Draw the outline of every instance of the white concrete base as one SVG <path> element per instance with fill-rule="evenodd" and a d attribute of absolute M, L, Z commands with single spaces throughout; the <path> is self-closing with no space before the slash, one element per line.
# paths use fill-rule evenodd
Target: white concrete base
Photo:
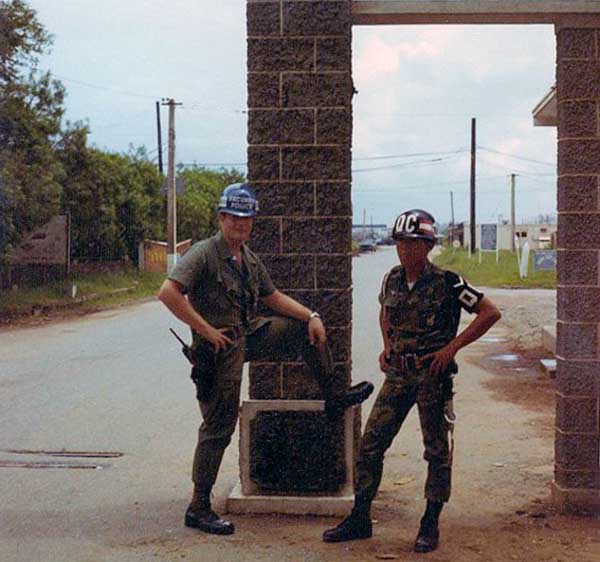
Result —
<path fill-rule="evenodd" d="M 352 490 L 343 490 L 339 494 L 330 496 L 283 496 L 246 495 L 242 493 L 242 485 L 238 482 L 227 499 L 226 508 L 228 513 L 236 514 L 259 513 L 270 513 L 331 516 L 346 516 L 351 510 L 354 503 L 354 495 Z"/>
<path fill-rule="evenodd" d="M 556 325 L 547 325 L 542 327 L 542 344 L 545 349 L 550 352 L 554 355 L 556 355 Z"/>
<path fill-rule="evenodd" d="M 240 478 L 242 486 L 242 491 L 245 496 L 261 495 L 261 489 L 250 479 L 250 465 L 251 435 L 250 426 L 251 422 L 259 412 L 272 411 L 282 412 L 287 411 L 324 411 L 324 401 L 318 400 L 280 400 L 247 400 L 243 402 L 240 411 L 240 443 L 239 447 L 240 455 Z M 353 481 L 353 454 L 354 416 L 357 405 L 344 411 L 344 456 L 346 479 L 340 489 L 351 489 Z"/>
<path fill-rule="evenodd" d="M 324 411 L 324 402 L 320 400 L 247 400 L 242 403 L 240 414 L 240 480 L 228 498 L 226 508 L 229 513 L 263 513 L 306 514 L 328 516 L 344 516 L 350 512 L 354 503 L 353 480 L 354 418 L 358 406 L 347 409 L 344 414 L 344 458 L 346 478 L 339 491 L 332 493 L 296 495 L 279 492 L 275 494 L 266 493 L 255 484 L 250 477 L 250 445 L 251 435 L 250 426 L 251 422 L 259 412 L 272 411 Z"/>
<path fill-rule="evenodd" d="M 551 378 L 556 378 L 556 359 L 540 359 L 540 369 L 547 375 Z"/>

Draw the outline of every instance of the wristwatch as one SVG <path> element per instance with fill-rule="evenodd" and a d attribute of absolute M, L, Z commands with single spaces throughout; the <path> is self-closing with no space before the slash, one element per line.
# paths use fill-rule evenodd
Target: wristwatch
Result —
<path fill-rule="evenodd" d="M 314 311 L 310 313 L 308 321 L 309 321 L 314 318 L 319 318 L 321 317 L 319 313 L 315 311 Z"/>

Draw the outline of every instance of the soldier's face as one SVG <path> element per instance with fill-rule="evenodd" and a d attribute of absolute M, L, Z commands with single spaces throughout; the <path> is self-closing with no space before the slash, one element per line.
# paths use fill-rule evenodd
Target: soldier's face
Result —
<path fill-rule="evenodd" d="M 247 241 L 250 237 L 254 221 L 253 217 L 240 217 L 226 213 L 220 213 L 220 223 L 223 235 L 228 242 L 241 243 Z"/>
<path fill-rule="evenodd" d="M 419 263 L 425 261 L 431 248 L 430 244 L 426 241 L 421 239 L 416 239 L 404 238 L 406 239 L 397 240 L 396 244 L 397 254 L 401 263 L 404 265 Z"/>

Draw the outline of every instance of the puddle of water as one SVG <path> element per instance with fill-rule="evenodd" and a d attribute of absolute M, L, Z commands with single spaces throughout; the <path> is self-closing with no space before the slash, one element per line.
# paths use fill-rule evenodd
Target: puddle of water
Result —
<path fill-rule="evenodd" d="M 515 354 L 502 354 L 500 355 L 496 355 L 491 357 L 491 359 L 497 361 L 501 361 L 512 362 L 517 361 L 522 358 L 519 355 Z"/>
<path fill-rule="evenodd" d="M 505 343 L 509 341 L 508 339 L 500 337 L 492 336 L 485 336 L 479 339 L 479 341 L 489 343 Z"/>

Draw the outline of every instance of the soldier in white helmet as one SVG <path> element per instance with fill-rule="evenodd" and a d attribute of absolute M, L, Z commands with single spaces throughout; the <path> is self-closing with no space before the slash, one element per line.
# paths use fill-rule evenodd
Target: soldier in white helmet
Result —
<path fill-rule="evenodd" d="M 394 225 L 393 232 L 400 264 L 391 269 L 384 277 L 379 298 L 381 306 L 380 318 L 383 346 L 379 361 L 386 378 L 369 417 L 362 440 L 355 481 L 355 505 L 350 515 L 337 526 L 324 532 L 323 541 L 338 542 L 372 537 L 370 510 L 382 477 L 384 455 L 399 431 L 410 409 L 417 404 L 428 470 L 425 488 L 426 507 L 414 546 L 416 552 L 425 553 L 436 549 L 439 542 L 438 520 L 444 504 L 450 498 L 452 454 L 448 436 L 454 422 L 454 415 L 451 407 L 452 391 L 452 377 L 458 369 L 454 359 L 457 351 L 478 339 L 500 319 L 500 312 L 490 300 L 455 273 L 437 268 L 427 258 L 434 245 L 436 233 L 434 217 L 426 211 L 414 208 L 399 215 Z M 460 317 L 462 309 L 477 315 L 470 325 L 457 336 Z"/>

